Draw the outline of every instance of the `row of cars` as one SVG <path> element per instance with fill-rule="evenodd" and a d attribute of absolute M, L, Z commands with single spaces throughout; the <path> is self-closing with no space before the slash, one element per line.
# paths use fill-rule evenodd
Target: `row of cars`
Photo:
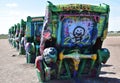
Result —
<path fill-rule="evenodd" d="M 106 48 L 102 48 L 102 44 L 107 35 L 108 25 L 109 16 L 109 12 L 110 10 L 109 5 L 105 4 L 102 4 L 98 6 L 94 5 L 82 4 L 65 4 L 55 5 L 48 1 L 48 5 L 46 9 L 45 16 L 43 17 L 32 17 L 28 16 L 26 22 L 22 20 L 20 24 L 21 25 L 14 26 L 9 29 L 9 40 L 12 45 L 18 49 L 19 49 L 20 54 L 24 53 L 26 55 L 26 59 L 27 63 L 35 63 L 38 78 L 40 82 L 41 83 L 42 82 L 51 80 L 56 79 L 78 79 L 82 77 L 97 77 L 99 76 L 102 65 L 106 63 L 106 62 L 110 56 L 110 51 Z"/>
<path fill-rule="evenodd" d="M 39 52 L 38 48 L 39 50 L 40 41 L 40 37 L 41 33 L 40 35 L 42 29 L 43 21 L 44 17 L 40 16 L 42 17 L 32 17 L 28 16 L 27 19 L 27 21 L 24 21 L 22 18 L 21 23 L 16 24 L 9 29 L 9 41 L 11 45 L 19 51 L 19 55 L 26 55 L 26 62 L 29 63 L 35 63 L 35 60 L 36 56 L 40 55 L 39 54 Z"/>
<path fill-rule="evenodd" d="M 13 47 L 20 51 L 19 52 L 20 54 L 25 54 L 25 52 L 23 52 L 22 50 L 19 50 L 19 49 L 21 49 L 21 47 L 22 45 L 21 45 L 21 40 L 23 40 L 24 34 L 25 34 L 25 29 L 26 29 L 26 22 L 22 18 L 20 23 L 18 23 L 12 26 L 11 28 L 10 27 L 8 32 L 8 37 L 10 43 Z M 24 30 L 23 29 L 24 29 Z M 22 52 L 21 52 L 22 51 Z M 23 53 L 22 52 L 23 52 Z"/>

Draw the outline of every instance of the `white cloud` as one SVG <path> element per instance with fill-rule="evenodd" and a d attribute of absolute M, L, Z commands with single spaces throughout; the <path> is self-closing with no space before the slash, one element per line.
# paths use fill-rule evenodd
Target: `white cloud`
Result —
<path fill-rule="evenodd" d="M 11 7 L 9 8 L 18 7 L 18 4 L 16 3 L 8 3 L 4 5 L 7 7 Z"/>

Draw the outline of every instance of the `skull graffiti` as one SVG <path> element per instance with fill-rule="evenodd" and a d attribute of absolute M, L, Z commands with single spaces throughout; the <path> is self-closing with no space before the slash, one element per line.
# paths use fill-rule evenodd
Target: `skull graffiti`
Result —
<path fill-rule="evenodd" d="M 81 41 L 83 36 L 84 36 L 85 33 L 85 29 L 83 27 L 79 26 L 78 26 L 74 29 L 73 34 L 76 42 L 79 41 Z"/>

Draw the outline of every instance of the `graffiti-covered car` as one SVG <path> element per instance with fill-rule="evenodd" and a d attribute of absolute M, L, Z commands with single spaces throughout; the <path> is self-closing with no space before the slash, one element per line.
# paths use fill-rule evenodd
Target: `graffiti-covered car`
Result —
<path fill-rule="evenodd" d="M 19 45 L 20 41 L 19 37 L 20 29 L 20 23 L 17 23 L 16 27 L 15 40 L 16 45 L 16 49 L 19 50 Z"/>
<path fill-rule="evenodd" d="M 11 45 L 12 45 L 12 39 L 13 35 L 12 30 L 13 32 L 12 27 L 10 27 L 8 31 L 8 40 Z"/>
<path fill-rule="evenodd" d="M 24 45 L 25 41 L 25 33 L 26 27 L 26 23 L 22 18 L 21 21 L 20 26 L 19 39 L 19 54 L 21 55 L 25 55 L 25 43 Z"/>
<path fill-rule="evenodd" d="M 43 17 L 32 17 L 28 16 L 27 19 L 26 26 L 25 39 L 26 43 L 25 41 L 25 47 L 26 53 L 27 63 L 34 63 L 35 61 L 36 56 L 40 55 L 39 54 L 39 49 L 40 45 L 39 47 L 40 44 L 41 32 L 43 24 Z"/>
<path fill-rule="evenodd" d="M 68 4 L 64 5 L 60 4 L 61 5 L 55 5 L 50 2 L 46 9 L 45 17 L 42 32 L 40 47 L 40 56 L 37 57 L 35 63 L 39 80 L 40 81 L 46 81 L 54 79 L 65 79 L 78 78 L 86 76 L 94 77 L 98 77 L 103 63 L 105 64 L 111 54 L 107 48 L 102 48 L 102 44 L 107 35 L 108 25 L 109 14 L 110 8 L 109 10 L 109 5 L 103 4 L 99 5 L 99 6 L 87 4 Z"/>
<path fill-rule="evenodd" d="M 13 31 L 12 43 L 13 47 L 16 48 L 17 47 L 16 42 L 16 37 L 17 25 L 16 24 L 11 28 L 13 29 L 12 33 Z"/>

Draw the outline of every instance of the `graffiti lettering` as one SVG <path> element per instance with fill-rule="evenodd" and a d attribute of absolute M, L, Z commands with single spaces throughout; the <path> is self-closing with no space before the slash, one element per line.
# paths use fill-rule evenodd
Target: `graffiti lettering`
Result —
<path fill-rule="evenodd" d="M 62 8 L 63 11 L 76 10 L 90 10 L 90 5 L 74 5 L 70 4 L 72 5 L 64 6 Z"/>

